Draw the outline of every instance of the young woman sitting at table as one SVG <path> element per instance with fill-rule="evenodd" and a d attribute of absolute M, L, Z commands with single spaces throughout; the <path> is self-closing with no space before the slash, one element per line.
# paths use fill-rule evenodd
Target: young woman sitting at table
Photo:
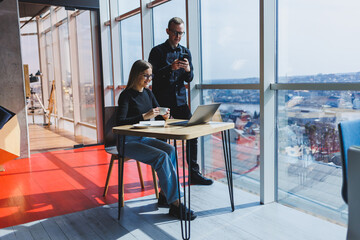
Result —
<path fill-rule="evenodd" d="M 175 148 L 163 141 L 153 138 L 133 136 L 125 136 L 125 156 L 139 161 L 152 166 L 157 173 L 161 189 L 158 202 L 159 206 L 169 205 L 169 214 L 179 219 L 186 219 L 190 210 L 190 220 L 196 219 L 196 214 L 190 209 L 185 208 L 183 204 L 180 204 L 178 191 L 180 191 L 180 197 L 184 194 L 178 189 L 176 167 L 176 163 Z M 159 115 L 159 105 L 151 91 L 147 88 L 152 78 L 152 65 L 146 61 L 142 60 L 137 60 L 133 65 L 130 72 L 128 82 L 125 90 L 121 92 L 118 102 L 119 109 L 118 122 L 119 125 L 126 125 L 139 123 L 139 121 L 149 120 Z M 121 148 L 122 144 L 120 139 L 118 146 L 119 153 L 123 152 Z M 164 120 L 169 118 L 169 111 L 163 116 Z"/>

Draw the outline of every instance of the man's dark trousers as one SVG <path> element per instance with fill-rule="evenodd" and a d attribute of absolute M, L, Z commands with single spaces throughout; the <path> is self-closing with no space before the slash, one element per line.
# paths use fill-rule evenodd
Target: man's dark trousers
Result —
<path fill-rule="evenodd" d="M 188 149 L 189 144 L 190 146 L 190 158 L 191 159 L 187 158 L 188 165 L 190 160 L 191 162 L 191 171 L 192 173 L 197 172 L 199 172 L 199 166 L 197 162 L 197 151 L 198 139 L 196 138 L 194 139 L 188 140 L 186 144 L 186 148 Z M 190 119 L 192 115 L 190 110 L 187 104 L 184 105 L 168 107 L 170 108 L 170 114 L 173 118 L 178 119 Z"/>

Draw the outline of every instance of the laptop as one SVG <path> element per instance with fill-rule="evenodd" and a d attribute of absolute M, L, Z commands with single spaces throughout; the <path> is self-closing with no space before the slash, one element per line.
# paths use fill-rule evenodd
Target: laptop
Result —
<path fill-rule="evenodd" d="M 213 104 L 201 105 L 197 107 L 197 108 L 191 118 L 188 120 L 173 123 L 169 123 L 168 125 L 181 126 L 189 126 L 201 124 L 209 122 L 216 112 L 220 105 L 220 103 L 215 103 Z"/>

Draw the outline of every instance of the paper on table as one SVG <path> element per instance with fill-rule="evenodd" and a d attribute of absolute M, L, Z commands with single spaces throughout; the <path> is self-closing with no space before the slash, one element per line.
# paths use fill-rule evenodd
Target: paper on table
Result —
<path fill-rule="evenodd" d="M 163 120 L 157 120 L 153 121 L 141 121 L 140 120 L 139 125 L 143 126 L 156 127 L 161 127 L 165 126 L 165 121 Z"/>

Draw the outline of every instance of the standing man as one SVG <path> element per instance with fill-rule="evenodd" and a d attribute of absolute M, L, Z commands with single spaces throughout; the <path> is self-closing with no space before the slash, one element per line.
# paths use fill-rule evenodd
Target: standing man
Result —
<path fill-rule="evenodd" d="M 165 42 L 153 48 L 150 53 L 149 57 L 149 61 L 153 66 L 153 71 L 154 77 L 153 79 L 152 90 L 160 106 L 170 108 L 170 115 L 177 119 L 190 119 L 192 115 L 188 106 L 186 96 L 186 90 L 184 82 L 191 82 L 194 76 L 190 50 L 179 44 L 184 33 L 184 23 L 182 19 L 177 17 L 170 19 L 166 31 L 169 37 Z M 202 185 L 211 185 L 214 181 L 201 175 L 197 161 L 197 139 L 192 139 L 187 142 L 187 146 L 190 146 L 190 160 L 188 157 L 188 164 L 191 160 L 191 184 Z"/>

